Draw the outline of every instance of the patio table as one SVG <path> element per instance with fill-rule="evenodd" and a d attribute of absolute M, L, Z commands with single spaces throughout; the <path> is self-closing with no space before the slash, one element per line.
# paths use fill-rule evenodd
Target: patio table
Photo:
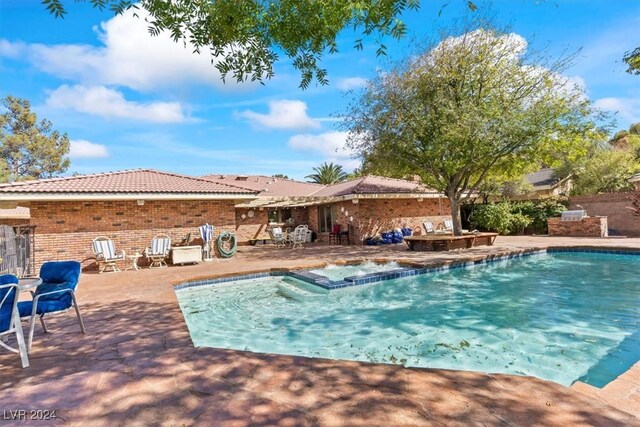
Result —
<path fill-rule="evenodd" d="M 20 292 L 30 291 L 31 290 L 42 284 L 42 279 L 38 277 L 33 277 L 29 278 L 20 278 L 19 281 L 18 285 Z"/>

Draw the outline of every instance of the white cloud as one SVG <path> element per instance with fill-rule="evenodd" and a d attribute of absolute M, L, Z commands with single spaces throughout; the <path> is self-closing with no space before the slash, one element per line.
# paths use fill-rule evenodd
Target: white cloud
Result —
<path fill-rule="evenodd" d="M 367 80 L 361 77 L 348 77 L 337 80 L 336 87 L 341 90 L 347 91 L 348 90 L 357 89 L 364 86 L 367 82 Z"/>
<path fill-rule="evenodd" d="M 300 134 L 292 136 L 289 140 L 288 144 L 290 148 L 300 151 L 315 152 L 332 159 L 341 159 L 343 160 L 350 159 L 353 154 L 351 150 L 346 147 L 348 132 L 335 131 L 318 134 Z"/>
<path fill-rule="evenodd" d="M 50 93 L 46 103 L 49 108 L 66 109 L 101 117 L 136 120 L 159 123 L 180 123 L 188 120 L 184 113 L 180 104 L 175 102 L 155 102 L 139 103 L 126 100 L 121 92 L 102 86 L 95 86 L 87 87 L 79 85 L 71 86 L 63 85 Z"/>
<path fill-rule="evenodd" d="M 608 97 L 599 99 L 594 102 L 595 107 L 606 111 L 617 112 L 622 119 L 630 123 L 640 122 L 640 98 L 625 98 Z"/>
<path fill-rule="evenodd" d="M 152 90 L 163 87 L 197 83 L 202 83 L 222 88 L 238 88 L 233 79 L 227 79 L 226 85 L 221 81 L 220 74 L 211 62 L 211 56 L 206 48 L 201 55 L 194 53 L 192 46 L 174 42 L 166 32 L 154 37 L 148 33 L 145 10 L 139 10 L 139 18 L 133 17 L 133 11 L 128 11 L 100 24 L 100 28 L 94 28 L 102 45 L 98 46 L 79 44 L 61 44 L 57 45 L 29 44 L 0 40 L 0 55 L 14 58 L 23 56 L 38 69 L 61 78 L 71 79 L 87 85 L 117 85 L 138 90 Z"/>
<path fill-rule="evenodd" d="M 251 110 L 247 110 L 237 113 L 238 117 L 247 119 L 254 124 L 268 128 L 281 129 L 299 129 L 318 128 L 322 125 L 316 120 L 307 115 L 307 106 L 305 102 L 294 100 L 281 100 L 269 102 L 269 113 L 265 114 L 257 113 Z"/>
<path fill-rule="evenodd" d="M 106 146 L 101 144 L 93 143 L 89 141 L 85 140 L 70 140 L 70 149 L 69 156 L 72 158 L 104 158 L 109 156 Z"/>

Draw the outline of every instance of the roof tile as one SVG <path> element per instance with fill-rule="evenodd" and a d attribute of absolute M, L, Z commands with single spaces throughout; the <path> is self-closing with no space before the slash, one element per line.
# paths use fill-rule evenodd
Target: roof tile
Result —
<path fill-rule="evenodd" d="M 260 175 L 235 175 L 211 174 L 200 177 L 213 182 L 223 183 L 242 187 L 256 191 L 260 191 L 260 196 L 271 197 L 296 197 L 307 196 L 315 192 L 324 188 L 325 186 L 320 184 L 305 182 L 282 178 L 278 178 Z"/>
<path fill-rule="evenodd" d="M 209 180 L 149 169 L 137 169 L 77 176 L 24 181 L 5 184 L 0 184 L 0 193 L 154 193 L 216 194 L 253 194 L 257 191 L 221 182 L 213 182 Z"/>

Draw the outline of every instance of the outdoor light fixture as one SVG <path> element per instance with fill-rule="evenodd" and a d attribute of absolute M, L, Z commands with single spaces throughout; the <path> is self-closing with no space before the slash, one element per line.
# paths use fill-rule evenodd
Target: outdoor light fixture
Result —
<path fill-rule="evenodd" d="M 352 199 L 352 203 L 354 204 L 358 204 L 359 203 L 359 199 Z"/>
<path fill-rule="evenodd" d="M 140 199 L 136 201 L 137 205 L 139 206 L 143 206 L 145 203 L 145 201 L 141 199 Z"/>
<path fill-rule="evenodd" d="M 417 200 L 418 202 L 422 202 L 423 200 L 423 198 L 418 198 Z"/>

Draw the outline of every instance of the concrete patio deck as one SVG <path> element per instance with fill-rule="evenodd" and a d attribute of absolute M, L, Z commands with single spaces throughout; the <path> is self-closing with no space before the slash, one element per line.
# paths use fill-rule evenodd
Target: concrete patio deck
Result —
<path fill-rule="evenodd" d="M 242 426 L 247 425 L 327 425 L 331 426 L 384 425 L 565 425 L 640 426 L 640 363 L 624 376 L 622 390 L 605 396 L 606 389 L 570 388 L 534 378 L 470 372 L 407 368 L 392 366 L 193 347 L 171 284 L 191 279 L 283 267 L 293 267 L 347 259 L 400 259 L 423 263 L 439 262 L 546 246 L 584 246 L 640 248 L 640 239 L 600 239 L 533 237 L 499 237 L 495 245 L 448 253 L 409 252 L 404 245 L 379 247 L 314 245 L 298 250 L 243 246 L 234 258 L 191 266 L 101 274 L 82 274 L 78 298 L 88 333 L 82 336 L 71 313 L 51 317 L 48 324 L 52 333 L 44 334 L 38 324 L 29 369 L 21 369 L 18 356 L 0 350 L 0 422 L 4 425 L 168 425 Z M 55 410 L 57 418 L 48 422 L 32 421 L 12 420 L 10 410 Z"/>

